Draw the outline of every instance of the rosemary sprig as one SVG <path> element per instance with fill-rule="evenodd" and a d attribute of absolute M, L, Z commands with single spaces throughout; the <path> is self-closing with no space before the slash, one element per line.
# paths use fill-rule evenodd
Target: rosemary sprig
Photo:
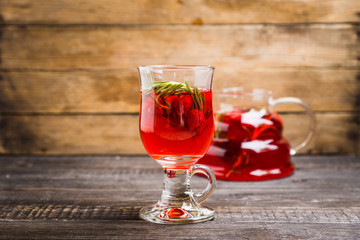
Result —
<path fill-rule="evenodd" d="M 168 97 L 174 95 L 188 94 L 192 97 L 193 103 L 193 107 L 203 112 L 204 108 L 205 100 L 205 94 L 199 91 L 197 87 L 191 88 L 186 80 L 185 83 L 186 84 L 168 81 L 158 81 L 152 83 L 152 88 L 145 91 L 145 93 L 151 96 L 151 93 L 154 92 L 156 97 L 154 98 L 155 102 L 158 106 L 167 108 L 171 109 L 171 104 L 165 99 Z M 164 101 L 165 105 L 161 103 Z"/>

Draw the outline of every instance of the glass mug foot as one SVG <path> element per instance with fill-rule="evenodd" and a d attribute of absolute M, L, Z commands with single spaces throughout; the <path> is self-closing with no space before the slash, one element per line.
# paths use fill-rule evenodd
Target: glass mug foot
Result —
<path fill-rule="evenodd" d="M 154 223 L 167 224 L 179 224 L 198 223 L 211 220 L 214 218 L 214 210 L 210 208 L 197 204 L 189 204 L 179 208 L 163 207 L 158 204 L 154 204 L 156 205 L 152 205 L 144 207 L 140 210 L 139 215 L 143 220 L 149 221 Z"/>
<path fill-rule="evenodd" d="M 179 224 L 198 223 L 214 219 L 214 210 L 205 206 L 201 205 L 212 193 L 214 191 L 216 184 L 216 178 L 212 171 L 207 167 L 203 165 L 195 165 L 190 169 L 164 169 L 164 187 L 161 199 L 157 204 L 143 207 L 139 213 L 141 219 L 155 223 L 168 224 Z M 198 194 L 193 193 L 190 188 L 190 177 L 197 173 L 207 176 L 209 182 L 204 191 Z"/>

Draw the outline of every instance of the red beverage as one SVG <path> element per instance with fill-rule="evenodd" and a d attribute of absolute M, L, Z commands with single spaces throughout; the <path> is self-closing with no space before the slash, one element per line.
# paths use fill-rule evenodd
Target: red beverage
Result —
<path fill-rule="evenodd" d="M 162 161 L 162 165 L 176 162 L 178 157 L 186 161 L 183 168 L 187 168 L 205 154 L 212 140 L 214 129 L 214 121 L 212 107 L 212 95 L 211 91 L 207 90 L 196 89 L 198 95 L 202 99 L 196 101 L 193 94 L 186 92 L 176 92 L 159 96 L 155 91 L 146 92 L 146 91 L 141 92 L 140 130 L 141 139 L 147 151 L 154 160 Z"/>
<path fill-rule="evenodd" d="M 252 181 L 273 179 L 288 176 L 293 172 L 294 168 L 291 162 L 290 155 L 290 146 L 288 142 L 282 135 L 283 125 L 282 120 L 278 114 L 269 112 L 264 109 L 260 110 L 250 109 L 243 110 L 237 109 L 216 114 L 215 133 L 213 142 L 205 156 L 199 160 L 199 163 L 209 165 L 219 180 L 246 181 Z"/>

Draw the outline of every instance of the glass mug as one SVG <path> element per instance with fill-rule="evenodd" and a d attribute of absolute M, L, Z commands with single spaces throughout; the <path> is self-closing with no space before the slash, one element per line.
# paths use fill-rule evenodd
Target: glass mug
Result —
<path fill-rule="evenodd" d="M 141 85 L 141 103 L 139 127 L 142 142 L 149 155 L 159 163 L 164 170 L 164 182 L 162 196 L 158 203 L 141 208 L 139 215 L 143 219 L 154 223 L 171 224 L 181 224 L 202 222 L 214 218 L 214 210 L 205 206 L 201 205 L 214 191 L 216 184 L 216 179 L 210 168 L 200 165 L 194 165 L 206 152 L 210 145 L 214 134 L 214 121 L 212 101 L 212 80 L 214 67 L 208 66 L 189 66 L 155 65 L 138 67 Z M 194 195 L 190 188 L 190 178 L 196 173 L 207 176 L 209 183 L 203 192 Z"/>
<path fill-rule="evenodd" d="M 245 92 L 242 87 L 237 87 L 233 88 L 227 88 L 218 93 L 214 93 L 215 127 L 215 132 L 212 144 L 204 157 L 199 160 L 199 163 L 209 166 L 213 171 L 218 180 L 241 181 L 254 181 L 274 179 L 285 177 L 291 175 L 294 170 L 294 166 L 291 161 L 291 155 L 293 155 L 307 144 L 313 136 L 315 129 L 315 119 L 312 111 L 308 105 L 300 99 L 292 97 L 287 97 L 275 99 L 271 97 L 272 93 L 263 89 L 254 89 L 250 92 Z M 305 109 L 310 121 L 308 132 L 305 139 L 299 144 L 291 148 L 289 142 L 282 135 L 283 123 L 281 117 L 273 110 L 273 106 L 290 103 L 300 105 Z"/>

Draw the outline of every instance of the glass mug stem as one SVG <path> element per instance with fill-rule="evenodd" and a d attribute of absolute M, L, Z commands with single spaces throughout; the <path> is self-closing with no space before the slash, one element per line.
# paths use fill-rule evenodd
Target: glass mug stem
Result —
<path fill-rule="evenodd" d="M 161 199 L 156 205 L 144 207 L 140 211 L 140 217 L 145 220 L 157 223 L 161 223 L 165 224 L 174 223 L 174 224 L 203 222 L 214 218 L 214 211 L 210 208 L 199 205 L 206 200 L 213 192 L 216 186 L 216 179 L 211 169 L 203 165 L 195 165 L 190 169 L 164 169 L 164 184 Z M 197 194 L 193 193 L 190 188 L 190 179 L 195 174 L 201 174 L 206 175 L 209 181 L 205 190 Z"/>
<path fill-rule="evenodd" d="M 300 106 L 304 108 L 309 118 L 309 123 L 308 132 L 304 140 L 291 148 L 290 153 L 291 155 L 295 155 L 297 151 L 306 146 L 313 136 L 315 132 L 316 124 L 316 120 L 312 111 L 308 104 L 298 98 L 292 97 L 285 97 L 281 98 L 275 99 L 270 99 L 269 102 L 270 107 L 276 106 L 282 104 L 295 104 Z"/>

